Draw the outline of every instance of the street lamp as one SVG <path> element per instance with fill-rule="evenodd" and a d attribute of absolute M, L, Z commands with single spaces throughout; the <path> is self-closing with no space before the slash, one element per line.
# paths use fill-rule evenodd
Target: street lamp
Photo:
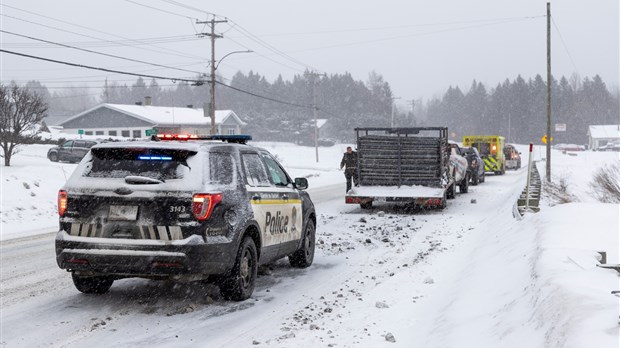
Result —
<path fill-rule="evenodd" d="M 211 99 L 210 106 L 211 134 L 216 134 L 217 132 L 215 121 L 215 109 L 216 111 L 215 102 L 215 72 L 219 65 L 223 60 L 225 58 L 233 54 L 240 53 L 252 53 L 252 50 L 248 50 L 244 51 L 234 51 L 224 55 L 215 65 L 215 61 L 214 56 L 211 62 L 211 76 L 210 83 L 211 87 L 210 92 L 211 92 L 210 99 Z"/>

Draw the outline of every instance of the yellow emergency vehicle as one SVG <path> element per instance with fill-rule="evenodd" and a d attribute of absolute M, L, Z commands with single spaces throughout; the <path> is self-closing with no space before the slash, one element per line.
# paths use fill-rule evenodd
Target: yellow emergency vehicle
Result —
<path fill-rule="evenodd" d="M 506 166 L 506 159 L 503 150 L 505 146 L 505 138 L 498 135 L 470 135 L 463 137 L 463 147 L 476 147 L 485 164 L 484 168 L 485 172 L 489 172 L 501 175 L 505 174 Z"/>

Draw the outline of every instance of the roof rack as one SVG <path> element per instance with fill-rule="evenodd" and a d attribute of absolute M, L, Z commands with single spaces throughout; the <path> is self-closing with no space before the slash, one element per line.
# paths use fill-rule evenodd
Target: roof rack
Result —
<path fill-rule="evenodd" d="M 232 143 L 245 144 L 252 139 L 251 135 L 242 134 L 236 135 L 225 135 L 221 134 L 209 135 L 200 135 L 178 134 L 158 134 L 151 136 L 151 141 L 168 141 L 175 140 L 179 141 L 192 140 L 220 140 L 224 142 Z"/>

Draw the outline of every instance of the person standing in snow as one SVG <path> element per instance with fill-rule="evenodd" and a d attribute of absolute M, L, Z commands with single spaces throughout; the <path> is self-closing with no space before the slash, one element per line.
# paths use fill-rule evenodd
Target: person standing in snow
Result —
<path fill-rule="evenodd" d="M 358 186 L 357 167 L 356 169 L 357 163 L 357 153 L 349 146 L 344 154 L 340 164 L 340 169 L 345 169 L 344 172 L 347 184 L 346 185 L 346 193 L 351 189 L 352 179 L 355 186 Z"/>

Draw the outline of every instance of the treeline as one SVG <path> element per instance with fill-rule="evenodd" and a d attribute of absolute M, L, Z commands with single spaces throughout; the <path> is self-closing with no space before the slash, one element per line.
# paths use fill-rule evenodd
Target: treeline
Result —
<path fill-rule="evenodd" d="M 441 96 L 427 101 L 417 100 L 413 110 L 409 107 L 392 109 L 393 95 L 389 84 L 377 72 L 371 72 L 367 81 L 356 80 L 348 73 L 316 77 L 316 100 L 318 119 L 329 119 L 320 136 L 341 141 L 353 141 L 353 128 L 366 126 L 389 127 L 394 116 L 394 126 L 448 126 L 454 140 L 460 140 L 464 134 L 498 134 L 506 136 L 509 142 L 520 143 L 539 142 L 546 129 L 546 83 L 541 76 L 526 80 L 520 76 L 511 81 L 507 79 L 491 89 L 475 80 L 465 92 L 458 87 L 451 87 Z M 216 108 L 232 110 L 249 124 L 245 130 L 259 140 L 273 140 L 310 142 L 313 134 L 313 76 L 307 73 L 294 76 L 292 80 L 284 80 L 281 76 L 272 82 L 255 72 L 244 73 L 238 72 L 230 80 L 218 78 L 223 84 L 216 85 Z M 612 94 L 599 76 L 581 78 L 574 74 L 569 78 L 563 77 L 552 82 L 552 124 L 563 123 L 567 125 L 566 132 L 554 132 L 555 143 L 563 142 L 585 144 L 588 125 L 601 124 L 617 124 L 620 113 L 618 95 Z M 51 94 L 38 82 L 31 82 L 26 86 L 38 88 L 49 101 L 49 115 L 73 115 L 99 103 L 133 104 L 144 101 L 144 96 L 151 96 L 153 105 L 185 107 L 189 105 L 200 108 L 209 100 L 209 85 L 196 86 L 180 81 L 172 87 L 159 85 L 156 80 L 146 81 L 140 78 L 130 86 L 114 83 L 106 84 L 98 96 L 89 95 L 80 97 L 81 90 L 73 89 L 67 95 Z M 238 90 L 252 92 L 253 96 Z"/>
<path fill-rule="evenodd" d="M 252 134 L 255 139 L 308 142 L 313 135 L 314 104 L 313 97 L 313 83 L 316 91 L 317 119 L 329 119 L 329 124 L 321 132 L 321 136 L 340 140 L 351 139 L 353 127 L 366 126 L 390 126 L 392 92 L 388 83 L 384 81 L 382 76 L 374 72 L 370 73 L 368 82 L 354 80 L 349 73 L 317 77 L 313 77 L 307 73 L 294 76 L 291 81 L 285 80 L 280 76 L 274 82 L 269 82 L 265 77 L 251 71 L 247 75 L 239 72 L 229 80 L 217 79 L 224 84 L 216 84 L 216 109 L 231 109 L 249 125 L 244 130 Z M 140 78 L 131 86 L 112 84 L 104 88 L 100 97 L 102 102 L 128 104 L 143 101 L 145 95 L 151 96 L 153 105 L 186 107 L 184 106 L 203 107 L 210 97 L 208 84 L 196 86 L 181 81 L 175 88 L 161 88 L 154 79 L 148 85 Z M 253 94 L 244 93 L 238 90 L 250 92 Z"/>
<path fill-rule="evenodd" d="M 525 144 L 530 143 L 540 143 L 540 139 L 547 131 L 547 84 L 539 74 L 535 78 L 526 80 L 519 76 L 512 81 L 506 80 L 489 91 L 482 83 L 474 81 L 468 91 L 464 92 L 457 87 L 450 87 L 442 98 L 436 98 L 428 102 L 424 109 L 425 123 L 447 125 L 451 132 L 456 133 L 455 141 L 467 134 L 498 134 L 506 136 L 509 142 Z M 563 76 L 559 81 L 554 79 L 551 84 L 552 112 L 552 135 L 555 143 L 567 143 L 586 144 L 588 125 L 618 124 L 620 115 L 618 95 L 612 95 L 599 75 L 581 80 L 576 74 L 569 79 Z M 566 132 L 554 132 L 556 123 L 566 124 Z"/>

